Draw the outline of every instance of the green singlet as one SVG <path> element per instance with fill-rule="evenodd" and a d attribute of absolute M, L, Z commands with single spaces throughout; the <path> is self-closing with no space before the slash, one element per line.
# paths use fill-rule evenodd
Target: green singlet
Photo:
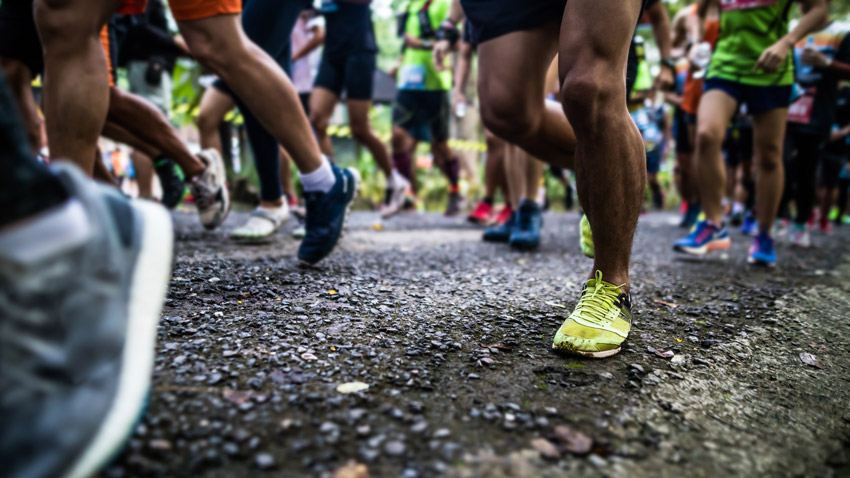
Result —
<path fill-rule="evenodd" d="M 406 48 L 404 51 L 398 79 L 398 88 L 402 90 L 447 91 L 452 88 L 452 76 L 450 59 L 446 58 L 445 64 L 447 69 L 439 72 L 434 66 L 431 49 Z M 408 13 L 405 25 L 405 33 L 414 37 L 421 38 L 421 32 L 419 14 L 427 4 L 428 8 L 428 15 L 431 25 L 431 30 L 436 31 L 442 22 L 448 18 L 452 0 L 412 0 L 408 8 Z M 434 41 L 434 37 L 426 39 Z"/>
<path fill-rule="evenodd" d="M 707 79 L 717 78 L 757 86 L 785 86 L 793 84 L 794 80 L 793 56 L 790 51 L 785 61 L 775 74 L 762 71 L 754 71 L 754 67 L 763 52 L 789 32 L 789 11 L 793 0 L 720 0 L 721 13 L 720 18 L 720 36 L 712 56 Z"/>

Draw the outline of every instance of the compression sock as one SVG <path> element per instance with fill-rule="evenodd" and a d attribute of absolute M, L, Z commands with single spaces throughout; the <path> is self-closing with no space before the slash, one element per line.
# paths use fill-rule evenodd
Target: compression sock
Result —
<path fill-rule="evenodd" d="M 459 176 L 460 170 L 459 159 L 456 157 L 449 160 L 445 161 L 442 168 L 444 173 L 449 181 L 452 188 L 457 188 L 459 183 Z"/>
<path fill-rule="evenodd" d="M 394 170 L 398 171 L 403 176 L 409 181 L 413 181 L 412 159 L 410 153 L 403 152 L 401 153 L 393 153 L 392 158 L 394 166 Z"/>

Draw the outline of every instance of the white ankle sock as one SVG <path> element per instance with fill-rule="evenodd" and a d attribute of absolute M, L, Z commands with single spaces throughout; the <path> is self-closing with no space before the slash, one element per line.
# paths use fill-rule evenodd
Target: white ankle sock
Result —
<path fill-rule="evenodd" d="M 300 178 L 305 192 L 321 192 L 326 193 L 332 189 L 336 181 L 331 165 L 327 158 L 323 154 L 322 159 L 322 165 L 316 170 L 306 174 L 300 174 Z"/>

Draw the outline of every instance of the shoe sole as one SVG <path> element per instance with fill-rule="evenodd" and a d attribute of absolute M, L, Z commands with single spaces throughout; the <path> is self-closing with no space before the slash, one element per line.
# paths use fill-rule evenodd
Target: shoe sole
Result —
<path fill-rule="evenodd" d="M 65 477 L 70 478 L 87 478 L 101 470 L 123 447 L 141 417 L 150 390 L 151 374 L 154 363 L 157 328 L 169 281 L 172 263 L 173 233 L 170 215 L 159 205 L 135 201 L 133 206 L 142 217 L 143 229 L 141 245 L 132 278 L 125 341 L 118 385 L 111 407 L 94 437 Z"/>
<path fill-rule="evenodd" d="M 352 205 L 359 194 L 359 189 L 361 182 L 361 178 L 359 172 L 353 168 L 347 168 L 349 172 L 351 172 L 354 179 L 354 193 L 346 206 L 342 230 L 338 239 L 332 248 L 323 259 L 328 257 L 335 251 L 339 244 L 344 238 L 346 233 Z M 302 266 L 313 267 L 322 260 L 312 263 L 298 259 L 298 261 Z"/>
<path fill-rule="evenodd" d="M 600 352 L 589 352 L 576 350 L 572 349 L 560 348 L 553 344 L 552 349 L 558 352 L 582 357 L 598 359 L 607 358 L 615 355 L 621 351 L 621 347 L 618 348 Z"/>
<path fill-rule="evenodd" d="M 777 262 L 769 262 L 757 259 L 750 257 L 748 257 L 748 264 L 752 265 L 761 266 L 769 268 L 775 267 L 776 263 Z"/>
<path fill-rule="evenodd" d="M 696 248 L 681 246 L 674 246 L 674 250 L 678 252 L 694 255 L 703 255 L 712 252 L 727 250 L 731 247 L 731 239 L 726 239 L 721 241 L 713 241 L 703 246 Z"/>

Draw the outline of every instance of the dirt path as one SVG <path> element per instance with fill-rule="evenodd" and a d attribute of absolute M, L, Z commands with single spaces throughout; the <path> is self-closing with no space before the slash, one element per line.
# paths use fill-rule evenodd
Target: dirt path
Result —
<path fill-rule="evenodd" d="M 543 247 L 533 254 L 514 253 L 504 246 L 481 243 L 479 230 L 435 215 L 399 217 L 374 231 L 375 214 L 357 213 L 343 245 L 321 269 L 300 270 L 292 257 L 298 245 L 284 230 L 268 244 L 245 246 L 225 240 L 225 231 L 204 234 L 188 214 L 177 214 L 178 257 L 160 331 L 154 389 L 149 412 L 127 450 L 104 476 L 300 477 L 329 475 L 352 459 L 366 465 L 373 477 L 660 476 L 844 476 L 850 474 L 850 385 L 848 379 L 850 340 L 850 250 L 846 246 L 850 230 L 815 239 L 816 248 L 805 251 L 779 250 L 781 265 L 775 270 L 752 269 L 745 264 L 748 241 L 736 234 L 734 247 L 727 256 L 688 262 L 672 256 L 671 243 L 682 234 L 669 214 L 641 218 L 632 270 L 635 324 L 623 353 L 604 361 L 570 359 L 550 352 L 551 337 L 573 305 L 591 263 L 577 252 L 577 215 L 546 215 Z M 368 391 L 340 394 L 337 385 L 353 382 L 369 384 Z M 822 369 L 803 363 L 801 353 L 813 354 Z"/>

